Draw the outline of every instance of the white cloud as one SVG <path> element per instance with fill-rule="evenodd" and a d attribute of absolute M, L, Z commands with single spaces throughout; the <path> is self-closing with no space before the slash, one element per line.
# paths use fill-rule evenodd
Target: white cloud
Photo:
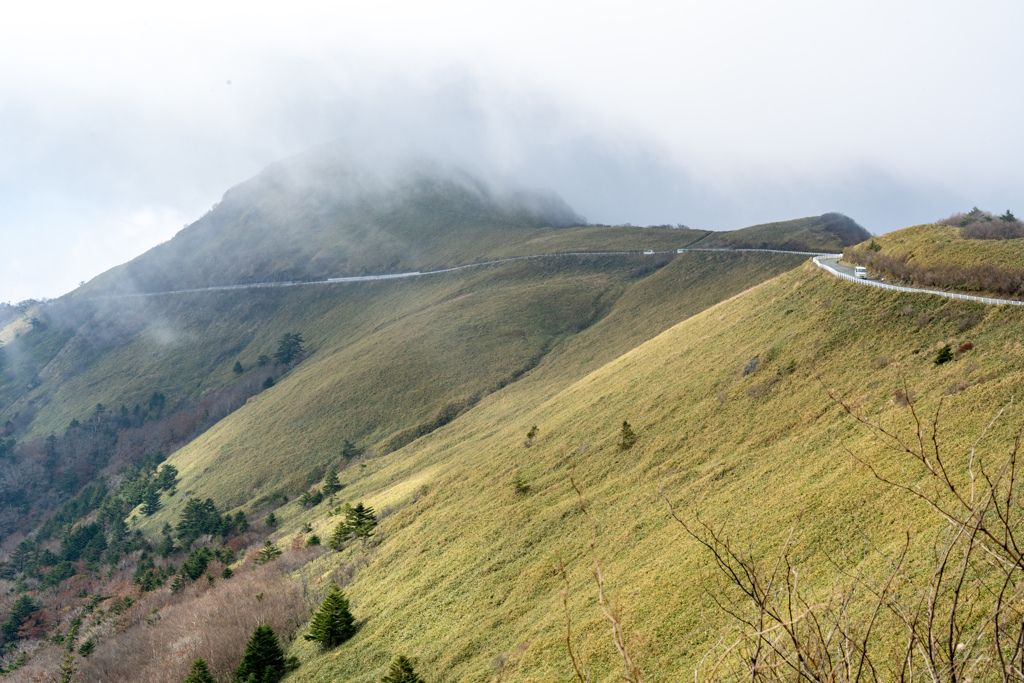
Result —
<path fill-rule="evenodd" d="M 258 3 L 232 1 L 123 4 L 100 0 L 92 3 L 36 2 L 5 9 L 0 36 L 0 233 L 6 243 L 46 243 L 53 265 L 72 262 L 66 251 L 86 238 L 99 245 L 122 217 L 161 206 L 184 221 L 202 214 L 224 191 L 275 159 L 332 138 L 381 154 L 412 148 L 553 186 L 592 220 L 679 221 L 721 228 L 832 209 L 845 210 L 878 231 L 974 204 L 1024 211 L 1024 137 L 1016 133 L 1024 112 L 1019 34 L 1024 8 L 1020 2 L 796 0 L 768 3 L 745 0 L 616 3 L 536 0 L 499 4 L 464 0 Z M 0 299 L 50 292 L 58 277 L 41 261 L 7 252 L 0 256 Z M 142 250 L 154 241 L 141 238 L 118 241 Z"/>

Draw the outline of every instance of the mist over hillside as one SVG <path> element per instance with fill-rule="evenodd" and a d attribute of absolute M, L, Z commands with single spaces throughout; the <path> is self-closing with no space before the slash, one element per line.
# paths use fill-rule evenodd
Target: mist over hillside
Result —
<path fill-rule="evenodd" d="M 375 165 L 354 158 L 337 145 L 327 145 L 272 165 L 253 178 L 227 191 L 217 205 L 166 243 L 92 281 L 89 290 L 97 287 L 146 292 L 218 284 L 288 279 L 305 280 L 426 268 L 460 259 L 469 263 L 495 244 L 515 239 L 516 234 L 542 227 L 563 227 L 585 223 L 555 192 L 499 187 L 454 168 L 419 159 Z"/>

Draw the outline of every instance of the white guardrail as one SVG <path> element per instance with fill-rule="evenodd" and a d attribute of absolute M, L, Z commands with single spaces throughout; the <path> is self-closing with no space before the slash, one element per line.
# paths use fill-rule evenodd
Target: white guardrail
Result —
<path fill-rule="evenodd" d="M 904 287 L 856 277 L 839 271 L 831 266 L 820 262 L 819 258 L 829 258 L 836 259 L 841 258 L 842 254 L 816 256 L 812 259 L 815 265 L 837 277 L 864 285 L 889 290 L 902 292 L 930 294 L 947 298 L 974 301 L 987 304 L 1024 306 L 1024 301 L 1016 300 L 1009 300 L 968 295 L 943 291 Z"/>

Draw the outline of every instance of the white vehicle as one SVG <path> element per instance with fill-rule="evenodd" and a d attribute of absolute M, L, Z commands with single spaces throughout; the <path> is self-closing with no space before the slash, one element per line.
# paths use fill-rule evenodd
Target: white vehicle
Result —
<path fill-rule="evenodd" d="M 861 266 L 855 266 L 854 270 L 854 274 L 856 278 L 863 279 L 867 279 L 867 271 L 865 267 Z"/>
<path fill-rule="evenodd" d="M 677 251 L 677 253 L 683 253 L 687 250 L 683 248 L 678 248 Z"/>
<path fill-rule="evenodd" d="M 646 250 L 642 253 L 645 255 L 652 255 L 654 254 L 654 250 Z"/>

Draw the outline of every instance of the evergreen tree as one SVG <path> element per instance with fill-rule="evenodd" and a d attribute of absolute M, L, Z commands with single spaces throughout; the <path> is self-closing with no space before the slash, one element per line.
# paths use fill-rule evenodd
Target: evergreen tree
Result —
<path fill-rule="evenodd" d="M 304 639 L 319 642 L 323 648 L 331 648 L 350 638 L 355 632 L 354 619 L 349 610 L 349 603 L 340 588 L 332 583 L 320 608 L 314 616 L 310 625 L 310 632 L 304 635 Z"/>
<path fill-rule="evenodd" d="M 627 450 L 635 444 L 638 438 L 628 421 L 624 421 L 620 433 L 620 441 L 619 446 L 620 450 Z"/>
<path fill-rule="evenodd" d="M 267 389 L 272 388 L 275 384 L 273 378 L 270 376 L 268 376 L 262 385 L 263 389 Z"/>
<path fill-rule="evenodd" d="M 275 515 L 272 511 L 264 518 L 264 523 L 272 529 L 276 527 L 278 523 Z"/>
<path fill-rule="evenodd" d="M 940 365 L 954 359 L 951 347 L 947 344 L 941 348 L 933 362 L 937 365 Z"/>
<path fill-rule="evenodd" d="M 3 636 L 5 642 L 11 642 L 17 638 L 18 631 L 24 619 L 32 613 L 38 610 L 38 607 L 26 593 L 19 597 L 10 610 L 8 618 L 0 627 L 0 632 Z"/>
<path fill-rule="evenodd" d="M 233 368 L 234 373 L 239 375 L 244 373 L 244 369 L 240 361 L 236 361 Z"/>
<path fill-rule="evenodd" d="M 1005 222 L 1017 222 L 1017 219 L 1013 213 L 1008 209 L 1005 214 L 1004 214 L 999 218 Z"/>
<path fill-rule="evenodd" d="M 338 471 L 332 463 L 328 468 L 324 478 L 324 482 L 322 488 L 323 494 L 328 497 L 333 495 L 342 488 L 338 480 Z"/>
<path fill-rule="evenodd" d="M 156 481 L 150 481 L 145 490 L 143 497 L 142 511 L 144 515 L 151 516 L 160 510 L 162 506 L 160 499 L 160 491 Z"/>
<path fill-rule="evenodd" d="M 163 464 L 156 476 L 156 484 L 158 489 L 164 491 L 169 491 L 177 486 L 178 480 L 178 471 L 176 467 L 170 464 Z"/>
<path fill-rule="evenodd" d="M 269 540 L 266 540 L 263 548 L 259 551 L 258 556 L 255 562 L 261 565 L 266 564 L 272 561 L 282 554 L 282 551 L 278 548 Z"/>
<path fill-rule="evenodd" d="M 363 451 L 355 446 L 353 443 L 346 439 L 343 442 L 341 453 L 342 458 L 347 461 L 351 460 L 361 455 Z"/>
<path fill-rule="evenodd" d="M 280 365 L 286 365 L 297 359 L 302 355 L 304 342 L 301 333 L 285 333 L 279 341 L 277 350 L 274 355 L 275 364 Z"/>
<path fill-rule="evenodd" d="M 410 660 L 404 656 L 400 655 L 393 660 L 388 674 L 381 679 L 382 683 L 424 683 L 423 679 L 417 675 Z"/>
<path fill-rule="evenodd" d="M 68 652 L 62 661 L 58 669 L 58 675 L 55 680 L 59 683 L 70 683 L 78 669 L 74 666 L 75 654 L 73 650 Z"/>
<path fill-rule="evenodd" d="M 335 550 L 340 550 L 349 538 L 360 538 L 364 544 L 366 540 L 374 535 L 374 529 L 377 523 L 374 510 L 370 507 L 359 503 L 354 508 L 346 504 L 343 509 L 345 519 L 336 526 L 328 545 Z"/>
<path fill-rule="evenodd" d="M 95 643 L 91 639 L 87 639 L 79 648 L 78 651 L 79 655 L 86 658 L 94 651 L 95 647 Z"/>
<path fill-rule="evenodd" d="M 194 661 L 189 674 L 182 683 L 216 683 L 216 681 L 210 672 L 207 663 L 201 658 Z"/>
<path fill-rule="evenodd" d="M 257 627 L 247 645 L 241 662 L 235 673 L 236 680 L 245 682 L 262 683 L 278 683 L 285 673 L 285 660 L 284 653 L 270 625 L 262 625 Z"/>

